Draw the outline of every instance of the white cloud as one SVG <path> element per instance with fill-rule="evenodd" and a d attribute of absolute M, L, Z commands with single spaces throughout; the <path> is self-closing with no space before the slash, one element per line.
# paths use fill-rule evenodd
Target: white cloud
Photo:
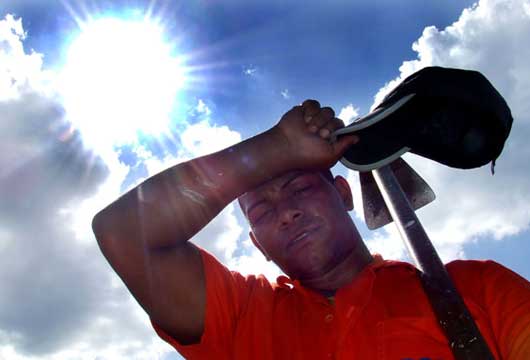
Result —
<path fill-rule="evenodd" d="M 366 241 L 366 245 L 372 254 L 381 254 L 384 259 L 397 259 L 404 260 L 405 256 L 405 247 L 401 238 L 394 224 L 390 224 L 382 229 L 377 231 L 370 239 Z"/>
<path fill-rule="evenodd" d="M 241 141 L 241 135 L 225 126 L 221 126 L 211 125 L 209 120 L 205 119 L 184 129 L 180 136 L 185 152 L 180 155 L 192 155 L 195 157 L 205 155 L 222 149 Z"/>
<path fill-rule="evenodd" d="M 413 44 L 413 48 L 418 54 L 417 60 L 405 61 L 400 68 L 400 76 L 384 86 L 375 97 L 374 105 L 378 104 L 386 94 L 404 78 L 423 67 L 433 65 L 480 70 L 494 85 L 506 99 L 511 108 L 514 119 L 513 127 L 503 154 L 498 161 L 494 178 L 489 175 L 489 167 L 465 171 L 452 169 L 411 155 L 406 158 L 420 174 L 426 178 L 437 194 L 437 200 L 419 212 L 421 219 L 444 259 L 464 256 L 463 244 L 486 235 L 499 239 L 528 229 L 530 215 L 530 177 L 529 149 L 526 142 L 530 135 L 530 66 L 528 62 L 530 55 L 530 47 L 521 45 L 530 43 L 530 15 L 528 11 L 529 2 L 521 0 L 510 1 L 484 0 L 464 11 L 458 21 L 442 30 L 427 26 L 420 38 Z"/>
<path fill-rule="evenodd" d="M 243 70 L 243 73 L 248 76 L 252 76 L 255 75 L 258 70 L 257 68 L 253 66 L 249 66 Z"/>
<path fill-rule="evenodd" d="M 227 265 L 231 270 L 237 271 L 244 275 L 261 274 L 271 281 L 275 281 L 278 276 L 282 274 L 281 270 L 272 262 L 266 260 L 263 254 L 252 244 L 250 250 L 247 254 L 232 258 Z"/>
<path fill-rule="evenodd" d="M 359 109 L 358 107 L 354 107 L 353 104 L 348 104 L 348 105 L 342 108 L 338 116 L 339 119 L 343 120 L 346 126 L 353 122 L 359 115 Z"/>
<path fill-rule="evenodd" d="M 0 227 L 0 252 L 7 248 L 8 245 L 14 240 L 13 237 L 7 230 Z"/>
<path fill-rule="evenodd" d="M 99 211 L 116 199 L 121 193 L 122 184 L 128 173 L 129 167 L 121 163 L 115 157 L 110 163 L 111 158 L 107 158 L 106 166 L 111 170 L 109 175 L 106 180 L 99 185 L 96 193 L 92 196 L 87 198 L 82 201 L 76 201 L 72 203 L 65 204 L 65 206 L 60 212 L 66 222 L 70 221 L 72 225 L 71 227 L 75 234 L 75 239 L 81 244 L 93 246 L 95 239 L 91 236 L 86 236 L 92 232 L 90 219 Z"/>
<path fill-rule="evenodd" d="M 371 233 L 365 240 L 367 246 L 371 253 L 376 253 L 382 255 L 384 259 L 404 260 L 406 255 L 405 252 L 405 247 L 395 225 L 392 223 Z M 353 217 L 356 222 L 364 222 L 364 213 L 361 189 L 359 177 L 359 172 L 348 170 L 346 178 L 352 190 L 354 203 L 354 210 L 352 214 Z"/>
<path fill-rule="evenodd" d="M 227 206 L 221 213 L 196 235 L 190 240 L 206 249 L 217 257 L 223 264 L 228 264 L 233 258 L 238 245 L 237 241 L 242 232 L 242 228 L 238 221 L 235 212 L 238 211 L 238 204 L 232 203 Z"/>
<path fill-rule="evenodd" d="M 207 116 L 211 115 L 211 111 L 210 109 L 201 98 L 200 100 L 199 98 L 198 103 L 196 109 L 198 113 L 199 113 L 203 114 Z"/>
<path fill-rule="evenodd" d="M 353 194 L 354 208 L 353 213 L 354 217 L 360 220 L 364 221 L 364 212 L 362 204 L 362 196 L 360 184 L 359 173 L 355 171 L 348 170 L 346 177 L 347 179 Z"/>
<path fill-rule="evenodd" d="M 23 28 L 21 19 L 16 19 L 11 15 L 8 14 L 3 20 L 0 20 L 0 40 L 0 101 L 4 101 L 18 99 L 21 94 L 30 91 L 40 93 L 47 92 L 48 87 L 52 74 L 42 70 L 42 55 L 33 51 L 29 54 L 25 53 L 22 42 L 26 36 Z"/>
<path fill-rule="evenodd" d="M 111 151 L 105 154 L 104 161 L 82 147 L 79 133 L 70 129 L 64 118 L 64 110 L 55 95 L 53 74 L 42 69 L 42 55 L 32 51 L 26 53 L 23 46 L 24 34 L 21 20 L 8 16 L 0 22 L 0 164 L 0 249 L 0 358 L 5 359 L 121 359 L 129 358 L 132 353 L 136 359 L 152 359 L 154 354 L 161 354 L 170 348 L 156 337 L 146 324 L 146 315 L 138 316 L 140 309 L 105 261 L 97 247 L 90 228 L 91 216 L 104 204 L 117 196 L 128 169 L 117 160 L 117 154 Z"/>
<path fill-rule="evenodd" d="M 291 98 L 291 96 L 288 89 L 285 89 L 281 91 L 281 94 L 284 99 L 286 99 L 286 100 Z"/>

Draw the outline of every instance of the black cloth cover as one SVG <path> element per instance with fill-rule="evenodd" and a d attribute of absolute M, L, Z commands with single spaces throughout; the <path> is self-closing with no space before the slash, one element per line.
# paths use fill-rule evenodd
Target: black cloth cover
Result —
<path fill-rule="evenodd" d="M 374 112 L 390 107 L 406 96 L 414 93 L 413 97 L 389 115 L 375 123 L 361 129 L 362 118 L 348 126 L 352 131 L 360 136 L 361 142 L 353 146 L 343 155 L 350 163 L 361 164 L 375 163 L 405 147 L 414 153 L 452 167 L 465 169 L 479 167 L 497 159 L 510 132 L 513 120 L 509 107 L 501 95 L 481 73 L 474 71 L 437 67 L 427 67 L 409 76 L 389 94 L 384 99 L 377 107 Z"/>

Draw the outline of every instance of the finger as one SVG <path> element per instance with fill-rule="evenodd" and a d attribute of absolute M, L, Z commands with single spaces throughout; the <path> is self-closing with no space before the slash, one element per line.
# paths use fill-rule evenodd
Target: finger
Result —
<path fill-rule="evenodd" d="M 300 105 L 304 108 L 316 108 L 320 109 L 320 104 L 317 100 L 311 99 L 307 99 Z"/>
<path fill-rule="evenodd" d="M 342 120 L 337 118 L 334 118 L 329 121 L 322 127 L 320 128 L 319 133 L 319 134 L 322 138 L 326 139 L 330 138 L 331 134 L 336 131 L 336 130 L 344 127 L 344 124 Z"/>
<path fill-rule="evenodd" d="M 330 130 L 330 132 L 333 132 L 344 127 L 345 126 L 343 121 L 341 119 L 337 118 L 332 118 L 325 126 L 326 128 Z"/>
<path fill-rule="evenodd" d="M 325 127 L 319 130 L 318 133 L 321 138 L 326 139 L 330 138 L 331 134 L 330 130 Z"/>
<path fill-rule="evenodd" d="M 309 99 L 304 101 L 301 105 L 304 111 L 304 115 L 305 117 L 306 123 L 310 121 L 312 118 L 320 112 L 320 103 L 315 100 Z"/>
<path fill-rule="evenodd" d="M 323 107 L 317 115 L 312 118 L 308 123 L 308 127 L 310 131 L 315 133 L 322 128 L 327 125 L 327 123 L 333 120 L 335 114 L 332 108 L 328 107 Z"/>
<path fill-rule="evenodd" d="M 355 135 L 351 134 L 349 135 L 341 136 L 341 137 L 337 139 L 337 141 L 331 144 L 333 148 L 333 151 L 336 156 L 342 156 L 347 149 L 352 146 L 353 146 L 361 141 L 358 135 Z"/>

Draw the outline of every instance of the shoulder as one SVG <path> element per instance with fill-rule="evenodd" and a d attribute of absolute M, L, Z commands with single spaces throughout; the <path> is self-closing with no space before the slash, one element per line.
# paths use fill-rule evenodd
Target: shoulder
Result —
<path fill-rule="evenodd" d="M 463 282 L 470 283 L 482 281 L 486 281 L 490 283 L 494 282 L 500 278 L 508 277 L 519 278 L 523 279 L 516 273 L 502 265 L 492 260 L 456 260 L 446 264 L 446 268 L 449 273 L 455 282 Z"/>
<path fill-rule="evenodd" d="M 520 276 L 497 262 L 490 260 L 454 260 L 445 265 L 446 269 L 453 279 L 468 280 L 476 280 L 485 276 L 489 277 L 499 275 L 509 275 Z M 394 276 L 412 274 L 416 275 L 418 271 L 414 265 L 406 262 L 390 260 L 384 260 L 373 267 L 374 271 L 379 274 L 389 276 Z"/>
<path fill-rule="evenodd" d="M 370 266 L 372 270 L 378 277 L 384 277 L 407 276 L 417 276 L 417 270 L 415 266 L 409 263 L 401 261 L 393 260 L 381 260 Z"/>
<path fill-rule="evenodd" d="M 492 260 L 457 260 L 446 265 L 447 269 L 457 288 L 461 294 L 465 297 L 474 299 L 484 306 L 489 306 L 486 304 L 500 304 L 499 299 L 502 298 L 502 302 L 519 301 L 530 301 L 530 283 L 525 279 L 516 273 L 502 265 Z"/>
<path fill-rule="evenodd" d="M 383 260 L 371 266 L 371 270 L 374 275 L 374 289 L 375 293 L 382 293 L 386 294 L 393 293 L 404 293 L 416 294 L 421 287 L 417 269 L 411 264 L 406 262 L 391 260 Z"/>
<path fill-rule="evenodd" d="M 375 286 L 383 287 L 385 289 L 409 285 L 414 286 L 417 280 L 419 280 L 418 275 L 418 271 L 412 264 L 405 262 L 393 260 L 384 260 L 380 259 L 372 264 L 365 270 L 368 276 L 373 276 Z"/>
<path fill-rule="evenodd" d="M 491 260 L 454 260 L 446 264 L 447 271 L 456 272 L 482 271 L 486 268 L 491 267 L 499 267 L 503 266 Z"/>
<path fill-rule="evenodd" d="M 223 297 L 227 301 L 233 301 L 243 311 L 254 304 L 258 304 L 265 307 L 267 303 L 271 304 L 296 293 L 293 283 L 285 276 L 279 276 L 275 283 L 262 274 L 242 274 L 241 272 L 229 269 L 214 256 L 204 249 L 199 248 L 201 255 L 205 274 L 206 290 L 209 299 L 218 298 L 221 302 Z"/>
<path fill-rule="evenodd" d="M 508 283 L 519 282 L 526 283 L 528 282 L 502 265 L 490 260 L 456 260 L 446 264 L 446 268 L 451 278 L 460 292 L 467 295 L 469 294 L 482 295 L 486 289 L 497 289 L 506 287 Z M 398 261 L 391 261 L 385 260 L 372 267 L 377 276 L 378 282 L 382 282 L 387 289 L 408 284 L 411 286 L 415 286 L 421 282 L 418 276 L 418 271 L 415 266 L 409 263 Z"/>
<path fill-rule="evenodd" d="M 509 274 L 518 275 L 497 262 L 490 260 L 454 260 L 445 265 L 447 270 L 453 279 L 468 280 L 472 279 L 476 280 L 480 277 L 486 276 L 490 277 L 496 274 Z M 374 272 L 378 274 L 378 276 L 388 277 L 417 275 L 418 269 L 413 265 L 406 262 L 391 260 L 384 260 L 373 266 Z"/>

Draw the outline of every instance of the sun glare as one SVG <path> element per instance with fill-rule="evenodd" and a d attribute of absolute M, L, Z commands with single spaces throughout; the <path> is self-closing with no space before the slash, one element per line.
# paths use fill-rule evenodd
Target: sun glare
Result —
<path fill-rule="evenodd" d="M 66 63 L 62 71 L 62 93 L 68 118 L 81 133 L 84 140 L 89 146 L 97 147 L 99 143 L 118 145 L 134 141 L 139 134 L 157 135 L 167 130 L 178 91 L 184 84 L 183 68 L 178 58 L 172 54 L 172 48 L 164 39 L 162 29 L 156 23 L 147 21 L 130 21 L 114 18 L 106 18 L 83 24 L 81 33 L 72 41 L 67 53 Z"/>

